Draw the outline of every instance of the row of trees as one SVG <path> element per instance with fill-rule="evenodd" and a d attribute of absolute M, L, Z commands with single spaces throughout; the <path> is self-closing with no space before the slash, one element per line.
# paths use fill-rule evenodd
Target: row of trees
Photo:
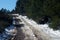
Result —
<path fill-rule="evenodd" d="M 3 32 L 5 28 L 12 24 L 12 17 L 7 14 L 12 13 L 10 11 L 2 8 L 0 11 L 0 33 L 2 33 Z"/>
<path fill-rule="evenodd" d="M 26 15 L 31 18 L 38 22 L 39 22 L 40 18 L 44 16 L 48 16 L 51 17 L 52 20 L 51 21 L 50 27 L 55 28 L 53 29 L 58 29 L 57 25 L 60 24 L 60 0 L 17 0 L 16 6 L 15 9 L 16 13 L 23 14 L 21 15 Z"/>

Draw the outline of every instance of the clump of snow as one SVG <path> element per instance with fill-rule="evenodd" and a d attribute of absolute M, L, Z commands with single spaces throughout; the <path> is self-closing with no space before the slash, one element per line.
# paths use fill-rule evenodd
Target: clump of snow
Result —
<path fill-rule="evenodd" d="M 4 29 L 6 30 L 1 34 L 0 35 L 0 40 L 8 40 L 12 38 L 12 37 L 16 35 L 17 31 L 16 27 L 15 27 L 11 25 L 12 26 L 10 26 Z"/>

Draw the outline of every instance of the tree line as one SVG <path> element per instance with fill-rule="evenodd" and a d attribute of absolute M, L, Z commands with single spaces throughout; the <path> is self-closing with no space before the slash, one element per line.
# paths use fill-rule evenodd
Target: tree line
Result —
<path fill-rule="evenodd" d="M 0 33 L 2 33 L 6 27 L 10 26 L 12 23 L 12 17 L 8 15 L 8 14 L 12 13 L 10 11 L 2 8 L 0 11 Z"/>
<path fill-rule="evenodd" d="M 15 10 L 15 12 L 21 14 L 22 15 L 26 15 L 30 18 L 34 19 L 35 21 L 39 23 L 39 20 L 40 22 L 42 17 L 47 16 L 51 18 L 51 23 L 49 24 L 51 28 L 57 29 L 60 28 L 60 0 L 17 0 Z"/>

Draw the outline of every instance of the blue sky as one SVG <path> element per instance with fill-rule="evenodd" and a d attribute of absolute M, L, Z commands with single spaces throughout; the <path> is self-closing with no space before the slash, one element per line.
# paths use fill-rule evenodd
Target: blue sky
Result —
<path fill-rule="evenodd" d="M 16 1 L 18 0 L 0 0 L 0 9 L 4 8 L 5 9 L 10 10 L 10 11 L 15 8 L 16 4 Z"/>

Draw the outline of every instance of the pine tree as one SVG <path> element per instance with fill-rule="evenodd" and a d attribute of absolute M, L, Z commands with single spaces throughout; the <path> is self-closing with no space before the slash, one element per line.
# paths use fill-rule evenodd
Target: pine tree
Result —
<path fill-rule="evenodd" d="M 23 13 L 29 17 L 39 22 L 40 18 L 44 16 L 48 16 L 51 17 L 52 20 L 51 22 L 52 22 L 52 26 L 51 27 L 56 28 L 57 27 L 57 23 L 60 22 L 59 20 L 60 20 L 60 11 L 59 10 L 60 10 L 60 0 L 18 0 L 16 4 L 16 8 L 15 9 L 16 9 L 16 12 L 20 14 L 23 14 Z M 54 26 L 54 25 L 56 25 Z M 59 24 L 60 24 L 60 23 Z"/>
<path fill-rule="evenodd" d="M 2 33 L 6 27 L 10 26 L 12 23 L 12 17 L 8 15 L 10 12 L 11 11 L 7 11 L 7 10 L 2 8 L 0 11 L 0 33 Z"/>

